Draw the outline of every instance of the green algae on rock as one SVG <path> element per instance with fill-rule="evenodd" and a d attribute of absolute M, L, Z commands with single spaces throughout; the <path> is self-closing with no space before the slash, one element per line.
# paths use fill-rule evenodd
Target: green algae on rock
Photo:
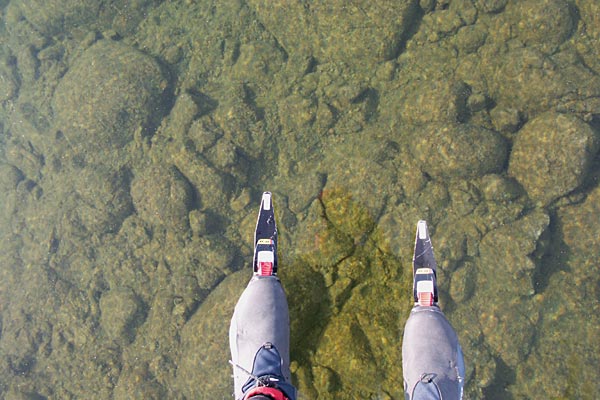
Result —
<path fill-rule="evenodd" d="M 412 152 L 423 170 L 430 175 L 437 178 L 470 178 L 484 175 L 488 173 L 500 171 L 505 163 L 508 151 L 506 142 L 500 135 L 493 131 L 468 124 L 450 124 L 433 123 L 425 125 L 413 133 L 411 146 Z"/>
<path fill-rule="evenodd" d="M 66 183 L 73 178 L 73 193 L 78 201 L 72 203 L 80 220 L 87 229 L 100 234 L 117 231 L 126 217 L 133 212 L 132 200 L 128 190 L 129 174 L 127 170 L 113 170 L 100 167 L 95 168 L 86 168 L 74 173 L 66 175 L 64 181 Z"/>
<path fill-rule="evenodd" d="M 558 198 L 567 194 L 581 185 L 600 146 L 600 138 L 589 125 L 572 115 L 549 112 L 542 114 L 531 120 L 518 132 L 511 154 L 508 172 L 524 187 L 531 199 L 535 202 L 545 206 Z"/>
<path fill-rule="evenodd" d="M 531 275 L 542 256 L 544 247 L 540 239 L 550 222 L 549 216 L 542 211 L 538 210 L 528 214 L 516 221 L 493 230 L 483 237 L 479 247 L 483 265 L 492 265 L 492 259 L 494 267 L 490 267 L 496 274 L 507 274 L 516 276 L 523 273 Z"/>
<path fill-rule="evenodd" d="M 321 4 L 307 5 L 299 1 L 288 2 L 281 5 L 262 0 L 253 0 L 249 3 L 267 29 L 274 34 L 288 54 L 314 54 L 315 58 L 336 62 L 341 61 L 350 62 L 358 59 L 369 65 L 395 57 L 418 12 L 416 2 L 412 0 L 398 1 L 389 1 L 385 0 L 376 2 L 360 1 L 350 4 L 331 2 Z"/>
<path fill-rule="evenodd" d="M 14 62 L 15 60 L 2 52 L 0 55 L 0 102 L 12 99 L 18 93 L 19 85 L 18 75 L 16 71 L 16 66 Z"/>
<path fill-rule="evenodd" d="M 388 285 L 380 284 L 373 281 L 368 281 L 354 287 L 340 312 L 332 317 L 324 330 L 315 357 L 314 364 L 335 371 L 338 380 L 337 385 L 319 386 L 317 390 L 321 397 L 342 397 L 350 390 L 358 396 L 366 397 L 387 395 L 396 398 L 402 395 L 402 387 L 396 384 L 398 378 L 401 374 L 400 352 L 390 352 L 389 348 L 399 348 L 401 333 L 398 324 L 398 319 L 406 310 L 402 303 L 397 301 L 397 292 Z M 317 381 L 321 380 L 318 370 L 313 369 Z"/>
<path fill-rule="evenodd" d="M 474 0 L 474 4 L 477 9 L 486 13 L 497 13 L 503 10 L 507 4 L 509 0 Z"/>
<path fill-rule="evenodd" d="M 544 50 L 552 52 L 569 37 L 573 32 L 575 24 L 575 18 L 571 10 L 570 4 L 564 0 L 525 0 L 512 3 L 507 7 L 507 13 L 514 15 L 516 21 L 515 28 L 517 36 L 525 45 L 530 45 L 539 46 Z"/>
<path fill-rule="evenodd" d="M 407 89 L 407 93 L 404 97 L 401 110 L 401 115 L 403 119 L 412 124 L 420 125 L 432 122 L 458 122 L 466 119 L 467 110 L 466 107 L 467 99 L 471 93 L 469 87 L 462 82 L 454 82 L 444 79 L 438 80 L 429 80 L 425 82 L 413 82 Z"/>
<path fill-rule="evenodd" d="M 145 9 L 156 1 L 152 0 L 137 0 L 130 2 L 109 1 L 105 3 L 101 3 L 94 0 L 54 0 L 50 2 L 42 0 L 25 0 L 17 2 L 11 2 L 9 6 L 15 8 L 11 13 L 21 13 L 26 20 L 38 31 L 47 36 L 55 36 L 67 31 L 76 31 L 83 26 L 88 27 L 94 26 L 98 29 L 103 30 L 113 25 L 124 33 L 136 26 L 143 17 Z"/>
<path fill-rule="evenodd" d="M 491 69 L 489 74 L 493 74 L 488 80 L 491 97 L 501 109 L 513 109 L 522 112 L 530 118 L 544 112 L 559 108 L 577 109 L 576 104 L 590 102 L 590 106 L 580 106 L 584 109 L 588 108 L 587 113 L 595 114 L 599 112 L 599 105 L 589 100 L 600 97 L 600 82 L 597 76 L 578 60 L 578 56 L 572 57 L 568 51 L 548 55 L 534 47 L 518 47 L 508 51 L 503 57 L 505 61 L 501 64 L 497 64 L 498 54 L 493 55 L 494 59 L 486 60 L 484 66 Z"/>
<path fill-rule="evenodd" d="M 496 174 L 490 174 L 480 178 L 480 188 L 482 193 L 486 200 L 497 202 L 509 202 L 517 198 L 523 194 L 521 189 L 515 180 Z"/>
<path fill-rule="evenodd" d="M 150 57 L 124 44 L 107 40 L 101 40 L 83 53 L 60 81 L 54 96 L 54 110 L 56 114 L 58 129 L 61 129 L 72 146 L 96 152 L 99 150 L 119 148 L 132 140 L 134 131 L 140 127 L 151 129 L 156 126 L 162 116 L 161 107 L 161 99 L 166 87 L 166 81 L 159 65 Z"/>
<path fill-rule="evenodd" d="M 100 300 L 101 318 L 101 324 L 105 332 L 111 340 L 122 343 L 131 343 L 135 337 L 135 330 L 143 321 L 144 313 L 139 300 L 133 291 L 129 288 L 114 288 L 103 294 Z"/>
<path fill-rule="evenodd" d="M 558 212 L 558 220 L 559 230 L 562 234 L 562 240 L 574 256 L 583 257 L 589 256 L 589 260 L 594 260 L 595 255 L 598 253 L 600 245 L 597 240 L 600 234 L 600 225 L 597 216 L 600 215 L 600 187 L 593 188 L 582 203 L 560 208 Z M 575 281 L 582 281 L 595 275 L 596 272 L 592 265 L 583 264 L 579 264 L 574 268 L 576 272 Z M 581 229 L 582 225 L 587 228 Z"/>
<path fill-rule="evenodd" d="M 595 382 L 600 365 L 598 358 L 590 355 L 599 351 L 598 340 L 600 329 L 598 302 L 592 300 L 598 296 L 597 264 L 596 259 L 600 250 L 597 238 L 600 233 L 600 226 L 598 218 L 600 199 L 600 189 L 596 186 L 581 203 L 558 207 L 556 214 L 556 221 L 552 227 L 552 242 L 557 245 L 550 248 L 548 257 L 544 258 L 543 273 L 538 274 L 539 294 L 535 296 L 536 304 L 542 316 L 536 328 L 537 333 L 530 356 L 515 368 L 517 379 L 511 386 L 511 392 L 518 396 L 529 397 L 543 396 L 549 398 L 574 398 L 593 399 L 598 391 Z M 540 365 L 552 365 L 552 368 L 539 368 Z M 565 340 L 566 337 L 577 337 L 577 340 Z"/>
<path fill-rule="evenodd" d="M 231 396 L 232 386 L 228 379 L 223 378 L 231 376 L 231 367 L 228 362 L 228 336 L 229 322 L 238 298 L 250 277 L 250 270 L 248 269 L 233 274 L 226 278 L 208 297 L 181 330 L 181 348 L 177 371 L 176 386 L 187 398 L 227 398 Z"/>
<path fill-rule="evenodd" d="M 138 173 L 133 180 L 131 186 L 131 195 L 136 211 L 142 219 L 151 225 L 165 227 L 171 229 L 186 229 L 189 225 L 188 214 L 192 207 L 194 195 L 192 187 L 182 174 L 174 167 L 157 166 L 146 168 Z"/>

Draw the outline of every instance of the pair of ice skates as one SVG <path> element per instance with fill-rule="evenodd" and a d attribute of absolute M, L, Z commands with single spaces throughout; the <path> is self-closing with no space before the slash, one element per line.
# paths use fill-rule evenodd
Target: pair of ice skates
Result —
<path fill-rule="evenodd" d="M 230 328 L 230 342 L 236 399 L 253 399 L 296 400 L 296 390 L 291 383 L 289 352 L 289 317 L 286 297 L 277 275 L 278 270 L 277 247 L 277 230 L 271 192 L 264 192 L 262 198 L 254 238 L 253 276 L 236 305 Z M 437 266 L 426 222 L 422 220 L 417 225 L 413 262 L 413 289 L 414 307 L 405 327 L 402 352 L 405 391 L 408 399 L 443 399 L 462 399 L 464 368 L 462 353 L 456 334 L 438 307 L 438 291 L 436 279 Z"/>

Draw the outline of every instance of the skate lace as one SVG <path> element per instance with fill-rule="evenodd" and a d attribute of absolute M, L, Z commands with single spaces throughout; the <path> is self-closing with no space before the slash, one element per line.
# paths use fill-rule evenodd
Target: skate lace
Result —
<path fill-rule="evenodd" d="M 275 383 L 281 380 L 272 375 L 267 375 L 259 377 L 255 375 L 238 364 L 235 363 L 231 360 L 228 362 L 234 367 L 240 370 L 251 378 L 255 380 L 255 386 L 273 386 Z"/>

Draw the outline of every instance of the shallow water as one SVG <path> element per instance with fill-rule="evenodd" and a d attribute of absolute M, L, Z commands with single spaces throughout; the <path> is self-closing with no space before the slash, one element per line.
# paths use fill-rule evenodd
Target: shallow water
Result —
<path fill-rule="evenodd" d="M 91 0 L 1 1 L 0 104 L 0 398 L 230 398 L 232 386 L 226 333 L 233 307 L 248 279 L 252 237 L 261 191 L 273 191 L 280 238 L 281 279 L 287 292 L 291 316 L 293 378 L 302 398 L 402 399 L 400 350 L 403 325 L 411 306 L 410 270 L 416 220 L 428 220 L 438 261 L 442 307 L 458 332 L 467 364 L 466 398 L 593 398 L 598 391 L 599 282 L 598 278 L 600 105 L 600 6 L 593 1 L 428 1 L 289 3 L 284 7 L 265 1 L 111 1 L 101 7 Z"/>

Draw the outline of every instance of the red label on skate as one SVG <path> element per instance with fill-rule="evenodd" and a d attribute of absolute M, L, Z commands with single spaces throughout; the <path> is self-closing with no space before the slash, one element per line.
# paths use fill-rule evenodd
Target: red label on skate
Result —
<path fill-rule="evenodd" d="M 432 293 L 428 292 L 420 292 L 419 294 L 418 292 L 419 304 L 421 306 L 432 306 L 433 304 L 433 297 Z"/>
<path fill-rule="evenodd" d="M 259 262 L 258 271 L 259 269 L 259 275 L 264 276 L 271 276 L 273 272 L 273 263 L 271 262 Z"/>

